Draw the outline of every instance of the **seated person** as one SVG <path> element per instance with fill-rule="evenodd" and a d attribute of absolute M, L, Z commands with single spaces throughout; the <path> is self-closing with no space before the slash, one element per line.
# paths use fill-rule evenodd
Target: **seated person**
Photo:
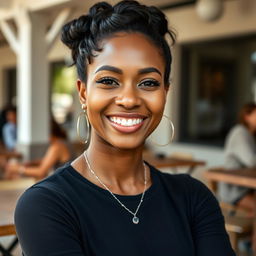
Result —
<path fill-rule="evenodd" d="M 10 163 L 6 165 L 5 172 L 5 178 L 13 178 L 21 175 L 33 177 L 37 179 L 41 179 L 47 176 L 51 170 L 51 169 L 55 169 L 72 159 L 72 155 L 67 143 L 67 136 L 65 131 L 53 120 L 51 122 L 51 131 L 50 144 L 42 160 L 22 164 L 16 163 Z"/>
<path fill-rule="evenodd" d="M 17 139 L 17 123 L 16 108 L 14 107 L 8 107 L 6 110 L 6 121 L 7 121 L 3 126 L 2 131 L 2 135 L 4 144 L 7 149 L 7 150 L 11 151 L 15 150 Z"/>
<path fill-rule="evenodd" d="M 255 139 L 256 127 L 256 103 L 249 103 L 244 105 L 240 113 L 239 120 L 239 124 L 235 125 L 231 130 L 228 135 L 225 144 L 225 167 L 228 169 L 236 169 L 245 168 L 256 167 L 256 143 Z M 220 200 L 228 203 L 240 206 L 247 209 L 249 213 L 249 215 L 253 215 L 253 211 L 255 207 L 255 202 L 253 197 L 253 193 L 249 189 L 230 184 L 220 183 L 218 187 L 218 192 Z"/>

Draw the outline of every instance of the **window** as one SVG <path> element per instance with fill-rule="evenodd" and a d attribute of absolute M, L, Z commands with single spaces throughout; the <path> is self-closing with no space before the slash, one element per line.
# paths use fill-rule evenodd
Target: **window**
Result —
<path fill-rule="evenodd" d="M 236 122 L 238 112 L 243 104 L 250 101 L 256 100 L 256 36 L 250 36 L 242 38 L 236 38 L 217 41 L 182 45 L 182 70 L 180 108 L 180 141 L 217 146 L 223 146 L 227 133 Z"/>

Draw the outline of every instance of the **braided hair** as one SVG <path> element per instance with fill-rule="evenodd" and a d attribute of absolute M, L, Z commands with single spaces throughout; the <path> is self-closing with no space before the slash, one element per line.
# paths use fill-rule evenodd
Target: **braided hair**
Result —
<path fill-rule="evenodd" d="M 155 46 L 159 48 L 161 54 L 165 62 L 165 70 L 164 79 L 165 85 L 169 85 L 169 80 L 172 58 L 170 48 L 165 37 L 167 34 L 170 38 L 173 44 L 175 41 L 175 33 L 168 29 L 168 22 L 163 12 L 154 6 L 146 6 L 132 0 L 125 0 L 113 5 L 113 6 L 106 2 L 98 2 L 89 9 L 89 13 L 71 21 L 64 25 L 62 29 L 61 39 L 63 43 L 71 49 L 71 51 L 73 62 L 76 65 L 78 76 L 85 83 L 87 79 L 87 63 L 91 63 L 91 58 L 96 56 L 95 53 L 101 51 L 100 44 L 102 40 L 112 36 L 116 33 L 121 32 L 132 33 L 136 32 L 144 34 Z"/>

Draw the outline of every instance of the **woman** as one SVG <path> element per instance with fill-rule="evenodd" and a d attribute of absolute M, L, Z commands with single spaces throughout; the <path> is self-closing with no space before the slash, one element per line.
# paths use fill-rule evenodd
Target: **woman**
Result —
<path fill-rule="evenodd" d="M 256 143 L 255 139 L 256 127 L 256 103 L 249 103 L 244 105 L 240 112 L 239 117 L 239 123 L 232 128 L 227 137 L 225 145 L 225 158 L 226 156 L 225 167 L 228 169 L 238 169 L 245 168 L 256 167 Z M 252 217 L 254 213 L 255 204 L 255 200 L 252 192 L 248 189 L 241 187 L 229 184 L 219 183 L 219 196 L 222 201 L 233 204 L 239 205 L 247 209 L 249 213 Z"/>
<path fill-rule="evenodd" d="M 17 233 L 25 256 L 56 255 L 82 256 L 93 255 L 123 255 L 136 255 L 214 256 L 229 256 L 234 255 L 224 228 L 224 222 L 217 201 L 204 185 L 186 175 L 170 175 L 162 173 L 143 161 L 142 155 L 143 147 L 146 139 L 158 125 L 162 117 L 169 85 L 169 78 L 171 59 L 170 50 L 165 38 L 168 34 L 174 40 L 174 33 L 168 30 L 168 23 L 163 13 L 155 7 L 147 7 L 135 1 L 122 1 L 113 6 L 104 2 L 92 6 L 88 14 L 70 22 L 63 27 L 62 40 L 72 51 L 72 55 L 77 68 L 79 78 L 77 84 L 80 100 L 83 110 L 87 110 L 88 119 L 91 125 L 91 140 L 87 150 L 69 165 L 64 167 L 51 177 L 29 189 L 20 199 L 16 209 L 15 218 Z M 33 217 L 33 227 L 28 223 Z"/>
<path fill-rule="evenodd" d="M 16 178 L 20 176 L 28 176 L 33 177 L 37 179 L 42 179 L 46 177 L 52 169 L 55 169 L 61 166 L 65 163 L 71 160 L 72 154 L 68 146 L 67 141 L 67 137 L 66 133 L 59 125 L 56 121 L 52 120 L 51 123 L 51 130 L 50 145 L 47 150 L 42 160 L 22 164 L 16 163 L 11 163 L 7 164 L 5 174 L 5 178 Z"/>

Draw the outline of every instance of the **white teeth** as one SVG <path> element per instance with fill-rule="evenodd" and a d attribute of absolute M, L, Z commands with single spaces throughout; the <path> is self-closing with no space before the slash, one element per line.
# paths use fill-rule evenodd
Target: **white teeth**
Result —
<path fill-rule="evenodd" d="M 133 126 L 138 124 L 142 122 L 144 120 L 142 119 L 136 118 L 138 119 L 132 118 L 129 119 L 117 117 L 110 117 L 110 120 L 115 123 L 119 124 L 123 126 Z"/>

